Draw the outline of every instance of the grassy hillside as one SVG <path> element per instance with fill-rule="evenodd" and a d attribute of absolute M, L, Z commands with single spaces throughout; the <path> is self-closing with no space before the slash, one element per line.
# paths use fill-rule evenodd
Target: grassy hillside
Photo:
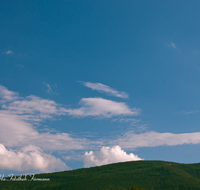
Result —
<path fill-rule="evenodd" d="M 14 190 L 16 189 L 23 190 L 31 189 L 38 190 L 79 190 L 100 190 L 104 189 L 109 190 L 129 190 L 131 186 L 135 186 L 139 188 L 143 188 L 146 190 L 195 190 L 200 189 L 200 164 L 180 164 L 171 162 L 157 161 L 135 161 L 131 162 L 128 162 L 112 164 L 107 165 L 98 167 L 87 168 L 61 172 L 42 174 L 36 175 L 35 178 L 49 178 L 50 181 L 6 181 L 0 181 L 0 190 L 6 190 L 10 189 Z"/>

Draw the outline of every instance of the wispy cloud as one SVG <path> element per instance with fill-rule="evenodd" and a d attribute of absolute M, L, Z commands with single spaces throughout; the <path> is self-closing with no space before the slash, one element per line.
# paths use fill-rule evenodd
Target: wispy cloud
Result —
<path fill-rule="evenodd" d="M 3 102 L 2 108 L 9 111 L 10 113 L 18 115 L 22 115 L 26 118 L 32 120 L 39 121 L 47 118 L 51 118 L 54 115 L 64 115 L 68 114 L 69 115 L 85 117 L 88 116 L 93 116 L 108 117 L 124 115 L 136 115 L 140 114 L 140 109 L 133 108 L 129 108 L 124 102 L 117 102 L 101 98 L 82 98 L 79 103 L 82 107 L 75 109 L 67 109 L 59 105 L 55 102 L 51 100 L 44 99 L 31 95 L 25 98 L 19 98 L 17 93 L 8 90 L 4 87 L 0 85 L 0 95 L 2 98 L 2 104 Z M 10 100 L 9 104 L 4 102 Z"/>
<path fill-rule="evenodd" d="M 14 55 L 19 57 L 22 56 L 24 57 L 28 55 L 26 54 L 14 52 L 10 50 L 9 50 L 5 52 L 3 52 L 3 54 L 10 55 L 14 54 Z"/>
<path fill-rule="evenodd" d="M 199 112 L 199 110 L 188 111 L 182 110 L 181 111 L 175 112 L 173 113 L 182 114 L 180 115 L 185 114 L 191 114 Z"/>
<path fill-rule="evenodd" d="M 142 132 L 147 131 L 148 125 L 149 124 L 140 123 L 142 122 L 138 119 L 132 118 L 118 118 L 111 120 L 114 122 L 118 122 L 122 124 L 123 126 L 125 125 L 132 128 L 132 130 L 134 130 L 136 132 Z"/>
<path fill-rule="evenodd" d="M 119 118 L 111 120 L 114 122 L 115 121 L 122 123 L 128 123 L 133 126 L 137 125 L 136 122 L 137 124 L 140 120 L 133 118 Z"/>
<path fill-rule="evenodd" d="M 175 50 L 177 48 L 175 44 L 172 42 L 171 41 L 171 45 Z"/>
<path fill-rule="evenodd" d="M 96 90 L 100 92 L 107 93 L 109 95 L 111 95 L 117 97 L 123 98 L 127 98 L 130 96 L 125 92 L 121 92 L 114 89 L 106 85 L 99 83 L 86 82 L 82 82 L 84 85 L 85 86 L 92 89 L 92 90 Z"/>
<path fill-rule="evenodd" d="M 173 48 L 174 49 L 176 49 L 180 54 L 181 52 L 177 47 L 175 44 L 176 43 L 171 42 L 169 46 Z"/>
<path fill-rule="evenodd" d="M 122 137 L 116 140 L 112 141 L 111 140 L 111 144 L 118 144 L 123 148 L 129 148 L 134 149 L 132 148 L 146 147 L 150 147 L 163 146 L 163 145 L 167 146 L 171 146 L 187 144 L 199 144 L 200 142 L 200 132 L 188 133 L 177 134 L 169 133 L 160 133 L 153 131 L 149 131 L 151 132 L 139 133 L 141 134 L 136 134 L 133 132 L 128 132 Z"/>
<path fill-rule="evenodd" d="M 73 138 L 70 134 L 66 133 L 62 133 L 50 134 L 49 132 L 45 133 L 39 133 L 36 129 L 35 124 L 39 125 L 43 121 L 46 119 L 50 119 L 56 116 L 65 115 L 67 114 L 67 109 L 66 109 L 52 100 L 43 99 L 32 95 L 25 98 L 19 97 L 18 93 L 11 91 L 1 85 L 0 88 L 1 108 L 0 113 L 0 142 L 6 146 L 11 147 L 17 147 L 24 146 L 29 144 L 33 144 L 46 150 L 61 150 L 82 149 L 89 144 L 86 139 L 78 138 Z"/>
<path fill-rule="evenodd" d="M 136 115 L 140 114 L 141 109 L 132 108 L 134 109 L 129 108 L 124 102 L 116 102 L 114 101 L 101 98 L 83 98 L 82 100 L 81 98 L 80 104 L 83 106 L 77 109 L 68 109 L 67 111 L 69 115 L 86 117 L 87 116 L 93 116 L 108 117 L 124 115 Z"/>
<path fill-rule="evenodd" d="M 51 85 L 44 82 L 43 83 L 47 88 L 47 92 L 50 94 L 56 94 L 52 89 L 52 87 L 57 87 L 57 85 L 55 85 L 51 86 Z"/>
<path fill-rule="evenodd" d="M 53 133 L 47 132 L 40 132 L 36 129 L 41 123 L 47 119 L 52 119 L 58 116 L 65 115 L 69 115 L 85 117 L 87 116 L 102 117 L 108 117 L 124 115 L 137 115 L 140 113 L 140 109 L 132 108 L 134 109 L 129 108 L 124 102 L 117 102 L 101 98 L 84 98 L 80 101 L 81 107 L 76 109 L 68 109 L 52 100 L 45 99 L 32 95 L 25 97 L 26 98 L 20 97 L 18 93 L 8 90 L 5 86 L 0 86 L 0 107 L 1 105 L 0 114 L 0 139 L 2 156 L 0 153 L 0 159 L 4 160 L 4 167 L 0 165 L 0 169 L 5 168 L 9 169 L 9 166 L 5 160 L 9 157 L 10 169 L 22 170 L 31 168 L 40 170 L 53 169 L 49 166 L 56 161 L 61 164 L 54 167 L 60 167 L 63 163 L 59 161 L 54 157 L 43 152 L 43 151 L 83 150 L 87 148 L 93 148 L 97 146 L 103 145 L 103 142 L 97 141 L 91 141 L 85 138 L 81 138 L 75 137 L 67 133 L 63 133 L 57 132 Z M 17 151 L 7 149 L 4 147 L 11 148 L 15 148 L 26 147 L 32 144 L 36 149 L 25 152 L 21 149 Z M 43 167 L 37 163 L 32 163 L 35 158 L 40 158 L 42 164 L 45 158 L 49 164 Z M 14 164 L 14 160 L 17 160 L 18 165 Z M 29 161 L 25 162 L 29 157 Z M 18 155 L 24 155 L 21 157 Z"/>
<path fill-rule="evenodd" d="M 65 108 L 51 100 L 43 99 L 32 95 L 25 98 L 17 99 L 7 104 L 3 104 L 2 107 L 3 109 L 8 111 L 12 114 L 24 116 L 24 119 L 35 121 L 41 121 L 48 118 L 52 118 L 53 115 L 65 115 L 67 111 Z"/>
<path fill-rule="evenodd" d="M 10 54 L 14 54 L 14 52 L 10 50 L 9 49 L 6 53 L 5 51 L 5 54 L 10 55 Z"/>
<path fill-rule="evenodd" d="M 84 163 L 85 163 L 85 167 L 97 166 L 104 165 L 112 163 L 116 163 L 120 162 L 131 161 L 142 160 L 142 159 L 132 153 L 128 154 L 123 150 L 122 150 L 120 146 L 115 146 L 111 147 L 103 147 L 98 151 L 93 152 L 93 151 L 88 152 L 87 151 L 83 157 Z"/>

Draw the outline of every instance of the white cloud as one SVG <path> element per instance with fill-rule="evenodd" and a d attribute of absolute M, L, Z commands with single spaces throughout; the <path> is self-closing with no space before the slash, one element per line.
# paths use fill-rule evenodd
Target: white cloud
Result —
<path fill-rule="evenodd" d="M 118 144 L 123 148 L 130 148 L 149 147 L 153 147 L 165 145 L 167 146 L 171 146 L 187 144 L 199 144 L 200 142 L 200 132 L 188 133 L 177 134 L 169 133 L 160 133 L 152 131 L 148 132 L 139 134 L 136 134 L 132 132 L 128 132 L 122 137 L 116 140 L 112 141 L 111 140 L 111 144 Z"/>
<path fill-rule="evenodd" d="M 2 108 L 7 110 L 11 112 L 13 114 L 22 115 L 26 115 L 28 119 L 29 118 L 42 119 L 51 118 L 53 114 L 54 115 L 65 115 L 67 111 L 66 109 L 54 102 L 55 101 L 40 98 L 33 95 L 32 95 L 25 98 L 16 100 L 8 104 L 6 104 L 2 105 Z"/>
<path fill-rule="evenodd" d="M 100 83 L 84 82 L 83 81 L 84 86 L 85 86 L 92 89 L 92 90 L 96 90 L 100 92 L 106 93 L 110 95 L 122 98 L 128 98 L 129 95 L 125 92 L 120 92 L 106 85 Z"/>
<path fill-rule="evenodd" d="M 25 146 L 31 144 L 35 145 L 45 150 L 73 150 L 83 149 L 91 144 L 93 145 L 96 143 L 83 138 L 72 137 L 69 133 L 58 133 L 58 132 L 54 134 L 47 132 L 40 133 L 36 130 L 36 126 L 46 119 L 61 115 L 67 114 L 77 116 L 98 116 L 109 117 L 119 115 L 135 115 L 139 114 L 140 109 L 131 109 L 124 103 L 120 103 L 100 98 L 88 98 L 82 99 L 81 103 L 84 105 L 78 109 L 67 109 L 63 107 L 55 102 L 51 100 L 43 99 L 32 95 L 25 98 L 19 97 L 18 93 L 10 91 L 6 88 L 0 85 L 0 96 L 2 100 L 1 105 L 2 109 L 0 111 L 0 142 L 6 146 L 11 147 L 18 147 Z M 96 144 L 100 144 L 97 141 Z"/>
<path fill-rule="evenodd" d="M 142 159 L 132 153 L 128 154 L 123 150 L 122 150 L 120 146 L 115 146 L 111 147 L 103 147 L 99 150 L 101 151 L 92 152 L 94 151 L 86 152 L 83 158 L 85 164 L 85 167 L 97 166 L 120 162 L 131 161 L 142 160 Z"/>
<path fill-rule="evenodd" d="M 175 49 L 178 50 L 179 53 L 181 53 L 181 52 L 173 42 L 171 42 L 169 46 L 170 46 Z"/>
<path fill-rule="evenodd" d="M 52 118 L 52 116 L 61 115 L 66 115 L 67 111 L 68 110 L 55 102 L 51 100 L 45 99 L 32 95 L 28 96 L 24 98 L 19 97 L 18 93 L 11 91 L 10 91 L 5 87 L 1 85 L 0 86 L 0 102 L 2 109 L 7 110 L 10 114 L 15 115 L 23 115 L 23 118 L 32 121 L 41 121 L 47 118 Z"/>
<path fill-rule="evenodd" d="M 6 52 L 7 55 L 15 53 L 13 51 L 9 50 Z"/>
<path fill-rule="evenodd" d="M 56 151 L 61 150 L 71 150 L 84 149 L 89 143 L 89 141 L 83 138 L 75 138 L 71 137 L 71 135 L 67 133 L 60 133 L 52 134 L 48 132 L 44 133 L 39 133 L 32 124 L 31 122 L 26 120 L 22 114 L 22 116 L 18 115 L 11 114 L 7 111 L 0 110 L 0 143 L 4 144 L 5 146 L 12 147 L 19 147 L 31 144 L 33 144 L 40 147 L 44 150 L 52 150 Z"/>
<path fill-rule="evenodd" d="M 52 93 L 52 89 L 50 85 L 43 82 L 43 84 L 47 86 L 48 90 L 47 88 L 47 91 L 50 95 Z"/>
<path fill-rule="evenodd" d="M 176 45 L 172 42 L 171 41 L 171 46 L 174 48 L 176 48 Z"/>
<path fill-rule="evenodd" d="M 44 119 L 51 118 L 54 116 L 66 114 L 67 110 L 53 101 L 40 98 L 32 95 L 25 98 L 20 98 L 17 93 L 7 90 L 8 89 L 0 85 L 0 98 L 3 100 L 0 102 L 2 105 L 2 110 L 0 110 L 0 142 L 6 146 L 11 147 L 16 147 L 25 146 L 31 144 L 38 146 L 46 150 L 64 150 L 81 149 L 88 145 L 88 140 L 81 138 L 75 138 L 71 137 L 68 133 L 60 133 L 52 134 L 48 132 L 44 133 L 39 133 L 36 129 L 35 124 L 40 124 Z"/>
<path fill-rule="evenodd" d="M 52 87 L 57 87 L 57 85 L 55 85 L 51 86 L 51 85 L 44 82 L 43 83 L 47 88 L 47 92 L 50 94 L 55 94 L 57 93 L 53 92 Z"/>
<path fill-rule="evenodd" d="M 101 98 L 85 98 L 81 99 L 80 103 L 82 106 L 81 108 L 75 109 L 68 109 L 68 111 L 67 111 L 69 115 L 80 116 L 84 116 L 82 117 L 89 116 L 98 116 L 109 117 L 123 115 L 136 115 L 140 114 L 140 109 L 135 109 L 137 108 L 130 109 L 125 103 L 121 102 L 116 102 L 114 101 Z"/>
<path fill-rule="evenodd" d="M 0 97 L 2 100 L 1 99 L 0 103 L 5 103 L 7 101 L 12 101 L 16 99 L 17 97 L 18 99 L 18 93 L 11 91 L 10 91 L 5 87 L 1 85 L 0 86 Z"/>
<path fill-rule="evenodd" d="M 22 149 L 18 151 L 10 150 L 6 149 L 4 145 L 0 143 L 0 161 L 1 159 L 0 165 L 0 169 L 16 170 L 20 171 L 25 170 L 29 170 L 33 169 L 34 170 L 38 170 L 44 172 L 54 171 L 56 169 L 61 170 L 65 170 L 69 168 L 59 159 L 53 156 L 45 153 L 38 147 L 31 145 L 21 148 Z"/>

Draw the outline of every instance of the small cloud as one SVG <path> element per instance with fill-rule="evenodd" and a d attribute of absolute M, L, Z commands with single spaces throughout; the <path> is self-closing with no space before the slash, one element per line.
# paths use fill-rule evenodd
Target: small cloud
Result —
<path fill-rule="evenodd" d="M 47 92 L 50 94 L 58 94 L 54 92 L 53 93 L 52 87 L 57 87 L 57 85 L 55 85 L 49 86 L 51 85 L 44 82 L 43 83 L 47 88 Z"/>
<path fill-rule="evenodd" d="M 199 112 L 199 110 L 188 111 L 182 110 L 183 111 L 175 112 L 173 113 L 182 114 L 180 115 L 185 114 L 191 114 Z"/>
<path fill-rule="evenodd" d="M 113 116 L 128 115 L 139 115 L 141 110 L 139 109 L 134 108 L 132 109 L 127 106 L 124 102 L 116 102 L 114 101 L 101 98 L 82 98 L 80 102 L 80 104 L 83 106 L 77 109 L 69 109 L 65 112 L 68 112 L 69 115 L 86 117 L 87 116 L 107 117 L 108 118 Z"/>
<path fill-rule="evenodd" d="M 21 56 L 25 56 L 23 57 L 27 56 L 27 54 L 19 53 L 14 52 L 16 53 L 12 52 L 14 51 L 9 50 L 3 53 L 4 54 L 9 55 L 14 54 L 19 57 Z"/>
<path fill-rule="evenodd" d="M 138 123 L 140 120 L 132 118 L 122 118 L 120 119 L 114 119 L 111 121 L 116 121 L 122 123 L 130 123 L 130 125 L 135 126 L 137 122 Z"/>
<path fill-rule="evenodd" d="M 171 41 L 171 46 L 174 48 L 176 48 L 176 45 L 172 42 Z"/>
<path fill-rule="evenodd" d="M 131 131 L 125 133 L 124 136 L 116 140 L 111 141 L 110 143 L 113 144 L 118 144 L 123 148 L 129 148 L 131 149 L 143 147 L 148 147 L 167 146 L 173 146 L 187 144 L 199 144 L 200 142 L 200 132 L 188 133 L 175 134 L 171 133 L 161 133 L 153 131 L 137 134 Z"/>
<path fill-rule="evenodd" d="M 126 92 L 118 91 L 106 85 L 99 83 L 86 82 L 82 82 L 84 86 L 85 86 L 92 89 L 92 90 L 96 90 L 103 93 L 106 93 L 113 96 L 123 98 L 128 98 L 129 96 Z"/>
<path fill-rule="evenodd" d="M 133 154 L 133 153 L 128 154 L 123 150 L 122 150 L 120 146 L 106 147 L 103 146 L 100 150 L 101 151 L 94 151 L 96 152 L 91 151 L 89 152 L 85 152 L 85 155 L 83 156 L 83 160 L 85 164 L 84 165 L 85 167 L 98 166 L 114 163 L 130 161 L 144 160 L 138 157 L 138 156 Z"/>
<path fill-rule="evenodd" d="M 71 159 L 70 156 L 67 156 L 63 158 L 66 160 L 70 160 Z"/>
<path fill-rule="evenodd" d="M 179 53 L 181 53 L 181 52 L 173 42 L 171 42 L 169 46 L 177 50 L 178 50 Z"/>
<path fill-rule="evenodd" d="M 15 53 L 14 52 L 10 50 L 9 50 L 5 53 L 8 55 Z"/>

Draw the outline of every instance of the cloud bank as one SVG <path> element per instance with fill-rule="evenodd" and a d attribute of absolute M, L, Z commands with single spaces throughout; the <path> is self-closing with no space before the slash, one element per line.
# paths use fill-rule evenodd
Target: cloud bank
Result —
<path fill-rule="evenodd" d="M 85 86 L 92 89 L 92 90 L 96 90 L 103 93 L 108 93 L 106 94 L 111 95 L 117 97 L 123 98 L 127 98 L 130 96 L 125 92 L 121 92 L 114 89 L 106 85 L 100 83 L 84 82 L 83 81 L 84 86 Z"/>
<path fill-rule="evenodd" d="M 131 148 L 129 149 L 144 147 L 150 147 L 163 146 L 163 145 L 167 146 L 171 146 L 187 144 L 199 144 L 200 142 L 200 132 L 188 133 L 177 134 L 169 133 L 160 133 L 152 131 L 148 132 L 139 134 L 134 134 L 136 133 L 130 132 L 126 133 L 124 136 L 116 140 L 112 141 L 111 140 L 111 144 L 115 144 L 117 143 L 123 148 Z"/>
<path fill-rule="evenodd" d="M 30 121 L 30 117 L 28 115 L 28 120 L 27 122 L 27 117 L 23 115 L 19 115 L 11 114 L 10 112 L 1 110 L 0 113 L 0 143 L 4 144 L 5 146 L 12 147 L 19 147 L 24 146 L 28 144 L 33 144 L 40 147 L 45 150 L 72 150 L 82 149 L 87 146 L 88 146 L 89 142 L 89 141 L 83 138 L 75 138 L 71 137 L 71 135 L 67 133 L 60 133 L 52 134 L 48 132 L 42 133 L 38 132 Z"/>
<path fill-rule="evenodd" d="M 44 133 L 40 133 L 35 129 L 40 123 L 46 119 L 50 119 L 54 117 L 67 114 L 67 110 L 63 107 L 55 102 L 51 100 L 43 99 L 32 95 L 25 98 L 19 97 L 18 93 L 10 91 L 6 88 L 0 85 L 0 97 L 1 99 L 0 104 L 2 109 L 0 111 L 0 143 L 1 143 L 8 147 L 20 147 L 25 146 L 31 144 L 35 145 L 45 150 L 60 150 L 83 149 L 83 147 L 88 146 L 89 141 L 85 139 L 71 137 L 68 133 L 60 133 L 52 134 L 48 132 Z"/>
<path fill-rule="evenodd" d="M 142 159 L 132 153 L 128 154 L 123 150 L 122 150 L 120 146 L 115 146 L 111 147 L 103 147 L 99 150 L 101 151 L 92 152 L 94 151 L 86 152 L 83 158 L 85 165 L 83 166 L 87 167 L 104 165 L 112 163 L 123 162 L 127 161 L 131 161 L 142 160 Z"/>
<path fill-rule="evenodd" d="M 0 169 L 16 170 L 20 171 L 33 169 L 34 170 L 38 170 L 44 172 L 54 171 L 56 169 L 61 170 L 65 170 L 69 169 L 60 159 L 56 158 L 53 156 L 45 153 L 38 147 L 31 145 L 24 147 L 19 151 L 10 150 L 6 149 L 4 145 L 0 143 L 0 161 L 1 159 L 0 165 Z"/>

